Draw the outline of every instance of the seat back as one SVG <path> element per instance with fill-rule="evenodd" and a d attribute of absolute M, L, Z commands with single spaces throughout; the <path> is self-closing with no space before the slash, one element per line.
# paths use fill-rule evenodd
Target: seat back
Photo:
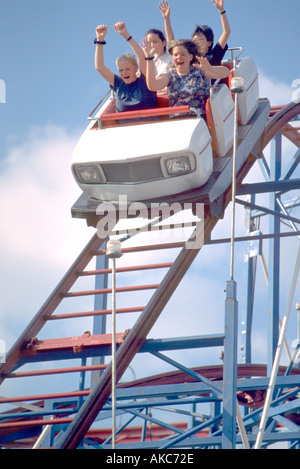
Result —
<path fill-rule="evenodd" d="M 167 107 L 165 108 L 169 107 L 169 99 L 167 95 L 168 94 L 158 94 L 157 96 L 157 100 L 158 108 L 162 108 Z"/>
<path fill-rule="evenodd" d="M 222 84 L 217 86 L 206 102 L 206 110 L 207 124 L 212 137 L 212 141 L 213 153 L 215 157 L 224 157 L 233 145 L 234 121 L 234 101 L 227 85 Z"/>
<path fill-rule="evenodd" d="M 246 57 L 237 61 L 236 67 L 232 69 L 229 79 L 229 88 L 232 77 L 243 77 L 245 86 L 245 91 L 239 94 L 239 125 L 246 125 L 252 117 L 256 111 L 258 106 L 259 98 L 258 74 L 256 66 L 251 57 Z"/>

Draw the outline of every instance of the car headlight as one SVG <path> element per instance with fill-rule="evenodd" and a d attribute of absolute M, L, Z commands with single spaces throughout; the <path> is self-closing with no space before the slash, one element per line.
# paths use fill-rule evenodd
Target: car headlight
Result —
<path fill-rule="evenodd" d="M 164 164 L 166 172 L 166 176 L 178 176 L 180 175 L 189 173 L 195 170 L 195 161 L 193 156 L 185 155 L 186 156 L 181 156 L 169 158 L 164 158 Z"/>
<path fill-rule="evenodd" d="M 105 177 L 100 167 L 95 165 L 77 165 L 75 168 L 76 173 L 79 181 L 84 184 L 100 184 L 105 182 Z"/>

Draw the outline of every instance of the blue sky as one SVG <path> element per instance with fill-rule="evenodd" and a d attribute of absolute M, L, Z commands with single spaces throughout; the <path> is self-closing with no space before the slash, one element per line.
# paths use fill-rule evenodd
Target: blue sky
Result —
<path fill-rule="evenodd" d="M 163 28 L 163 20 L 158 7 L 159 1 L 81 0 L 0 0 L 0 78 L 6 84 L 6 101 L 0 104 L 0 192 L 2 224 L 0 241 L 2 304 L 0 314 L 0 334 L 10 346 L 25 327 L 94 232 L 82 222 L 71 218 L 70 208 L 80 193 L 70 172 L 70 162 L 75 144 L 87 124 L 87 116 L 109 88 L 94 69 L 94 48 L 95 26 L 104 22 L 109 28 L 105 50 L 106 64 L 114 70 L 116 57 L 130 50 L 129 46 L 113 29 L 113 23 L 124 20 L 129 31 L 139 42 L 150 27 Z M 256 63 L 260 74 L 261 96 L 268 96 L 273 104 L 283 104 L 291 101 L 293 81 L 300 78 L 299 36 L 300 0 L 224 0 L 232 32 L 228 46 L 243 46 Z M 203 275 L 204 296 L 207 303 L 211 300 L 214 311 L 219 310 L 218 317 L 222 321 L 224 302 L 223 290 L 228 276 L 228 248 L 211 248 L 198 274 L 193 270 L 187 285 L 188 290 L 199 281 L 198 275 Z M 177 38 L 189 37 L 196 23 L 212 25 L 217 39 L 221 33 L 220 16 L 210 0 L 170 1 L 173 29 Z M 218 230 L 220 235 L 228 236 L 228 225 Z M 216 279 L 213 261 L 218 267 L 219 279 Z M 265 341 L 261 332 L 260 343 Z M 220 296 L 213 294 L 219 290 Z"/>

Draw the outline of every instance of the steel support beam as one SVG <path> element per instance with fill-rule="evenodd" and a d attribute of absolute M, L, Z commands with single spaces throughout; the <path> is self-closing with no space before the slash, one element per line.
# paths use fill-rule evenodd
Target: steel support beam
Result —
<path fill-rule="evenodd" d="M 268 339 L 269 343 L 268 350 L 268 369 L 270 374 L 272 369 L 279 336 L 279 302 L 280 280 L 280 238 L 274 238 L 269 241 L 269 265 L 268 269 L 269 275 L 268 313 Z M 279 131 L 271 142 L 271 151 L 270 176 L 273 181 L 279 181 L 281 174 L 282 146 L 282 133 Z M 280 217 L 271 215 L 269 223 L 269 232 L 278 235 L 280 232 Z M 280 208 L 277 202 L 277 198 L 275 193 L 270 193 L 270 209 L 275 212 L 280 213 Z"/>
<path fill-rule="evenodd" d="M 107 315 L 100 315 L 98 316 L 94 316 L 93 323 L 93 335 L 104 334 L 106 333 L 106 321 Z M 95 311 L 100 310 L 107 310 L 107 293 L 95 295 L 94 302 L 94 307 Z M 95 276 L 95 290 L 108 290 L 108 273 L 103 274 Z M 96 270 L 101 270 L 108 269 L 108 260 L 107 256 L 104 255 L 96 257 Z M 100 378 L 101 370 L 91 372 L 91 390 L 95 384 Z M 96 356 L 92 358 L 92 365 L 97 365 L 104 364 L 105 356 Z M 100 248 L 100 250 L 105 249 L 105 242 Z"/>
<path fill-rule="evenodd" d="M 288 180 L 290 179 L 283 179 L 285 180 L 271 181 L 260 183 L 245 184 L 241 186 L 236 195 L 243 195 L 263 193 L 276 192 L 282 192 L 299 189 L 300 185 L 300 179 Z"/>
<path fill-rule="evenodd" d="M 242 363 L 251 363 L 251 334 L 252 328 L 253 306 L 253 302 L 255 283 L 255 265 L 258 257 L 251 255 L 251 247 L 253 243 L 253 239 L 249 235 L 249 241 L 245 244 L 244 267 L 244 277 L 246 281 L 246 285 L 244 287 L 244 291 L 241 318 L 241 330 L 240 357 Z M 251 234 L 253 231 L 253 221 L 251 215 L 251 209 L 246 208 L 246 227 L 247 235 Z M 255 196 L 251 194 L 251 202 L 254 203 Z"/>
<path fill-rule="evenodd" d="M 227 281 L 225 308 L 225 331 L 224 354 L 224 366 L 223 389 L 223 421 L 222 444 L 222 449 L 234 449 L 236 444 L 236 421 L 237 391 L 237 332 L 238 310 L 238 304 L 236 299 L 237 295 L 237 286 L 235 280 Z"/>

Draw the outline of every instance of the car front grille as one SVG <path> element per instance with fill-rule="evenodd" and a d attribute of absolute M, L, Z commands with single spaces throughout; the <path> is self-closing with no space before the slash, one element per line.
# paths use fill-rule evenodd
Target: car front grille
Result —
<path fill-rule="evenodd" d="M 116 163 L 100 163 L 105 175 L 107 183 L 121 183 L 126 184 L 157 180 L 158 179 L 162 179 L 164 176 L 162 171 L 160 162 L 160 158 L 156 158 L 146 161 L 145 160 L 141 161 Z"/>

